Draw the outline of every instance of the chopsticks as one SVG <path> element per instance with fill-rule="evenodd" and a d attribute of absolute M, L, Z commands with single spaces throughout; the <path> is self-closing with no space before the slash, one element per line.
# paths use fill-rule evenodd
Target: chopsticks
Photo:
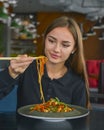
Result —
<path fill-rule="evenodd" d="M 0 60 L 7 60 L 18 59 L 18 57 L 0 57 Z M 36 59 L 44 58 L 46 56 L 40 56 L 36 57 L 31 57 L 35 60 Z"/>

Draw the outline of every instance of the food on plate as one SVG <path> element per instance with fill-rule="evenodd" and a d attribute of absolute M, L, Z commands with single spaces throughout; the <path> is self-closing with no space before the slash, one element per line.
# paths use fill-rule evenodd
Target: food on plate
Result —
<path fill-rule="evenodd" d="M 74 110 L 75 109 L 71 107 L 67 104 L 63 102 L 59 101 L 59 99 L 57 98 L 52 98 L 46 102 L 39 104 L 37 104 L 32 107 L 30 107 L 30 111 L 33 112 L 33 111 L 44 112 L 70 112 Z"/>

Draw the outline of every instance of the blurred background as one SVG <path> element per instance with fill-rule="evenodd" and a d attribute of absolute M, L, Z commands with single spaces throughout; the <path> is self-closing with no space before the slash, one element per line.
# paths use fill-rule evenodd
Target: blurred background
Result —
<path fill-rule="evenodd" d="M 0 0 L 0 55 L 7 56 L 17 56 L 15 55 L 26 53 L 30 55 L 40 55 L 42 52 L 42 37 L 45 29 L 50 22 L 55 18 L 59 16 L 65 15 L 73 17 L 76 20 L 80 27 L 82 32 L 83 37 L 83 41 L 86 59 L 103 59 L 104 57 L 104 26 L 104 0 L 51 0 Z"/>

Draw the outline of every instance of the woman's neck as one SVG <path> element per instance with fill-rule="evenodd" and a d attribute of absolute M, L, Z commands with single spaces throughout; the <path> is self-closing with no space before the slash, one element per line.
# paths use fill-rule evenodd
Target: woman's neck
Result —
<path fill-rule="evenodd" d="M 64 75 L 67 71 L 67 69 L 65 65 L 63 64 L 53 64 L 49 62 L 47 62 L 46 65 L 48 76 L 52 79 L 57 79 L 63 77 Z"/>

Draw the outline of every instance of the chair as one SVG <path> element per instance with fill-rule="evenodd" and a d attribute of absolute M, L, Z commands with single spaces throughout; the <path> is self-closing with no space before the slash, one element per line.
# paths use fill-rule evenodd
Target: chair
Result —
<path fill-rule="evenodd" d="M 103 93 L 104 95 L 104 61 L 103 62 L 102 61 L 100 65 L 100 69 L 99 82 L 99 93 Z"/>
<path fill-rule="evenodd" d="M 90 97 L 92 103 L 103 104 L 104 104 L 104 61 L 102 60 L 90 60 L 86 61 L 87 68 L 89 81 Z"/>
<path fill-rule="evenodd" d="M 87 68 L 88 76 L 89 83 L 90 91 L 94 92 L 98 92 L 99 78 L 100 70 L 100 66 L 101 60 L 87 60 L 86 63 Z"/>
<path fill-rule="evenodd" d="M 16 111 L 17 99 L 17 86 L 15 86 L 11 92 L 0 100 L 0 113 L 7 112 L 15 112 Z"/>

